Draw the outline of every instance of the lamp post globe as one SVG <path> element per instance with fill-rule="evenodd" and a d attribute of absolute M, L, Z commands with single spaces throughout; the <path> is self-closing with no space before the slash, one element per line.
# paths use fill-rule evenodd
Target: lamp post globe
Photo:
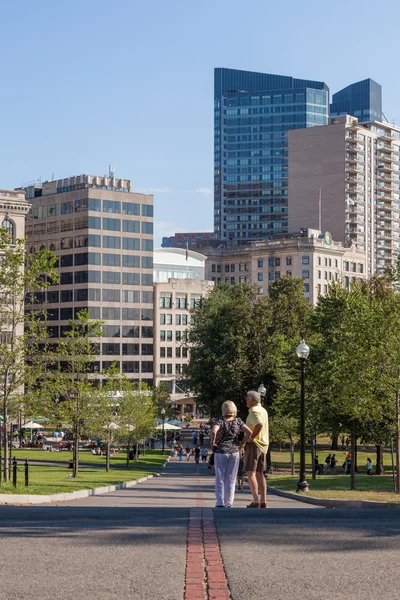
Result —
<path fill-rule="evenodd" d="M 257 390 L 261 397 L 262 401 L 264 400 L 266 395 L 266 391 L 267 391 L 263 383 L 261 383 L 261 384 Z"/>
<path fill-rule="evenodd" d="M 163 408 L 161 409 L 162 427 L 162 453 L 164 456 L 165 444 L 165 412 L 166 414 L 165 408 Z"/>
<path fill-rule="evenodd" d="M 309 490 L 309 486 L 306 480 L 305 469 L 305 455 L 306 447 L 305 424 L 305 367 L 309 354 L 310 350 L 304 339 L 302 340 L 296 349 L 296 353 L 301 362 L 301 392 L 300 415 L 300 469 L 299 480 L 297 484 L 297 491 L 305 492 Z"/>

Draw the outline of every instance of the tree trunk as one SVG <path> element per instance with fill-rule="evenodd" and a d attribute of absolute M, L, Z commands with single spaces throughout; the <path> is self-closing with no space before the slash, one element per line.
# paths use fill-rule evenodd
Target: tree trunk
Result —
<path fill-rule="evenodd" d="M 4 463 L 4 481 L 5 483 L 9 481 L 9 463 L 8 459 L 9 455 L 8 434 L 8 417 L 6 403 L 4 400 L 3 407 L 3 414 L 4 422 L 3 420 L 4 434 L 4 457 L 3 455 Z"/>
<path fill-rule="evenodd" d="M 351 435 L 351 490 L 356 490 L 355 469 L 355 464 L 356 442 L 356 436 L 355 431 L 353 428 Z"/>
<path fill-rule="evenodd" d="M 331 438 L 331 450 L 339 450 L 338 442 L 339 438 L 339 432 L 336 432 L 336 431 L 332 433 Z"/>
<path fill-rule="evenodd" d="M 108 434 L 107 439 L 106 458 L 106 472 L 109 472 L 110 470 L 110 443 L 111 439 L 110 438 L 110 434 Z"/>
<path fill-rule="evenodd" d="M 294 451 L 294 447 L 293 436 L 291 433 L 290 438 L 290 456 L 291 472 L 292 477 L 295 473 L 295 466 Z"/>
<path fill-rule="evenodd" d="M 355 473 L 358 473 L 358 448 L 357 439 L 357 435 L 355 435 L 355 440 L 354 445 L 355 443 L 354 450 L 354 465 Z"/>
<path fill-rule="evenodd" d="M 138 461 L 139 453 L 139 442 L 136 442 L 135 453 L 135 460 Z"/>
<path fill-rule="evenodd" d="M 383 460 L 383 456 L 384 450 L 383 445 L 377 443 L 376 448 L 376 475 L 385 475 Z"/>
<path fill-rule="evenodd" d="M 129 460 L 130 450 L 130 439 L 128 439 L 127 452 L 126 465 L 126 469 L 129 469 L 129 462 L 130 458 Z"/>

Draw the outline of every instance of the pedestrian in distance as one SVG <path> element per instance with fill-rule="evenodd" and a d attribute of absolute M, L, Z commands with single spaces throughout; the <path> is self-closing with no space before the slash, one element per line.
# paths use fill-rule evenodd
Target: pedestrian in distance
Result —
<path fill-rule="evenodd" d="M 326 457 L 325 462 L 325 466 L 326 464 L 325 471 L 327 473 L 329 471 L 331 462 L 331 454 L 330 454 Z"/>
<path fill-rule="evenodd" d="M 190 460 L 190 447 L 191 446 L 187 445 L 185 450 L 186 452 L 186 457 L 188 463 Z"/>
<path fill-rule="evenodd" d="M 370 458 L 367 458 L 366 468 L 367 470 L 367 475 L 373 475 L 373 467 L 372 462 Z"/>
<path fill-rule="evenodd" d="M 245 440 L 244 468 L 247 474 L 248 481 L 253 500 L 246 508 L 267 508 L 267 488 L 266 479 L 264 474 L 266 470 L 266 456 L 269 444 L 269 431 L 268 414 L 265 408 L 261 407 L 261 397 L 259 393 L 255 391 L 248 391 L 246 399 L 247 406 L 249 410 L 246 424 L 251 433 Z"/>
<path fill-rule="evenodd" d="M 211 445 L 214 455 L 214 461 L 216 477 L 215 483 L 216 505 L 217 508 L 231 508 L 234 502 L 235 486 L 239 463 L 239 448 L 238 441 L 240 432 L 244 432 L 246 437 L 249 438 L 251 434 L 251 430 L 241 419 L 237 417 L 237 409 L 235 404 L 231 401 L 227 401 L 222 404 L 222 418 L 216 421 L 213 426 L 211 433 Z"/>
<path fill-rule="evenodd" d="M 337 459 L 335 458 L 335 454 L 332 454 L 330 461 L 330 471 L 333 472 L 334 472 L 336 464 L 337 464 Z"/>
<path fill-rule="evenodd" d="M 195 451 L 195 460 L 196 464 L 199 464 L 200 460 L 201 448 L 198 446 L 196 446 Z"/>
<path fill-rule="evenodd" d="M 207 463 L 208 455 L 208 450 L 204 445 L 201 450 L 201 452 L 202 462 Z"/>

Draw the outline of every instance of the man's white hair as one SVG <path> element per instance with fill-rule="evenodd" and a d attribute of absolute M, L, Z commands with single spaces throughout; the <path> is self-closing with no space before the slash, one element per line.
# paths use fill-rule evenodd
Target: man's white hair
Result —
<path fill-rule="evenodd" d="M 252 390 L 247 392 L 247 399 L 252 401 L 255 404 L 261 404 L 261 397 L 259 393 L 259 392 Z"/>

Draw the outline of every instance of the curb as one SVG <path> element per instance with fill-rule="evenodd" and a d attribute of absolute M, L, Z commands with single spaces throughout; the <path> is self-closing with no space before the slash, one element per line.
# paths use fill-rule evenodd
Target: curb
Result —
<path fill-rule="evenodd" d="M 301 495 L 297 493 L 283 491 L 278 488 L 268 486 L 268 491 L 275 495 L 299 501 L 305 503 L 328 508 L 343 508 L 358 509 L 362 508 L 371 509 L 396 509 L 400 510 L 400 503 L 392 502 L 385 502 L 362 500 L 321 499 L 310 496 Z"/>
<path fill-rule="evenodd" d="M 139 479 L 109 486 L 80 490 L 74 492 L 45 495 L 23 494 L 0 494 L 0 505 L 36 505 L 57 502 L 61 502 L 86 498 L 93 496 L 101 495 L 123 489 L 128 489 L 153 478 L 154 474 Z M 170 457 L 163 463 L 162 468 L 166 467 L 170 461 Z"/>

